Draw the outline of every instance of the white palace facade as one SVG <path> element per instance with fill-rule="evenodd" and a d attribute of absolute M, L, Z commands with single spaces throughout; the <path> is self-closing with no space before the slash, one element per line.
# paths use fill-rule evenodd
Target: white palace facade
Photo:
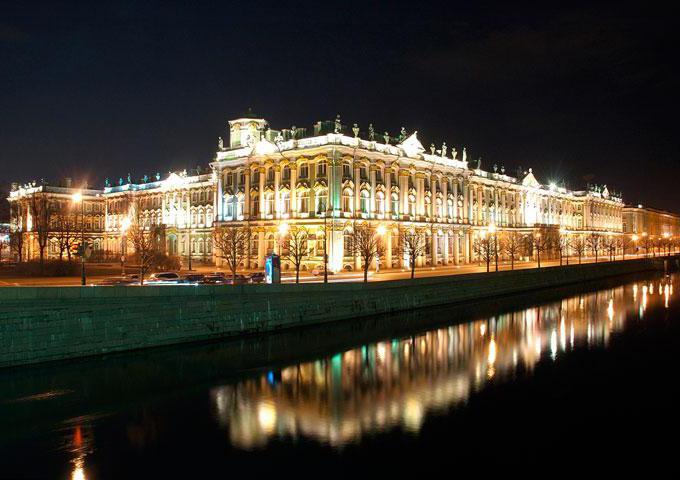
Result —
<path fill-rule="evenodd" d="M 594 231 L 612 235 L 622 233 L 622 197 L 611 194 L 606 187 L 575 191 L 553 184 L 541 184 L 530 169 L 515 178 L 502 171 L 485 171 L 468 163 L 466 151 L 447 153 L 447 147 L 424 149 L 415 132 L 408 135 L 403 130 L 397 139 L 375 133 L 371 125 L 364 136 L 358 127 L 347 128 L 339 121 L 319 122 L 309 131 L 294 127 L 278 131 L 270 129 L 265 119 L 249 115 L 229 122 L 229 145 L 220 138 L 217 153 L 206 172 L 178 172 L 133 182 L 130 176 L 100 190 L 82 190 L 90 216 L 85 214 L 88 243 L 114 257 L 126 250 L 125 229 L 131 218 L 139 218 L 141 225 L 162 227 L 165 253 L 213 263 L 216 259 L 212 246 L 212 230 L 221 225 L 248 225 L 253 233 L 249 258 L 243 267 L 262 268 L 266 254 L 278 251 L 287 227 L 304 226 L 309 233 L 310 254 L 305 267 L 323 264 L 324 232 L 328 235 L 329 268 L 335 271 L 360 268 L 360 259 L 350 252 L 351 232 L 356 225 L 367 223 L 383 232 L 385 254 L 380 267 L 395 268 L 408 265 L 397 246 L 400 233 L 405 229 L 421 231 L 427 238 L 426 253 L 416 261 L 421 267 L 474 262 L 474 239 L 487 233 L 492 224 L 498 232 L 511 231 L 530 233 L 540 228 L 556 229 L 569 235 L 584 235 Z M 26 256 L 35 257 L 35 235 L 31 229 L 31 196 L 42 195 L 57 198 L 68 210 L 71 186 L 13 185 L 10 195 L 12 228 L 26 233 Z"/>

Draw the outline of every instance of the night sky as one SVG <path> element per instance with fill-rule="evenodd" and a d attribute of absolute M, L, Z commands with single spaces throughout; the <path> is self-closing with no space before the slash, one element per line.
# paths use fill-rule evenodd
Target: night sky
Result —
<path fill-rule="evenodd" d="M 589 180 L 623 192 L 625 201 L 680 211 L 676 184 L 680 171 L 676 110 L 679 101 L 675 15 L 654 4 L 574 2 L 560 8 L 510 2 L 386 2 L 231 2 L 119 2 L 46 2 L 0 2 L 0 183 L 6 190 L 10 182 L 45 178 L 55 184 L 63 177 L 87 178 L 101 188 L 104 178 L 133 177 L 208 164 L 214 154 L 218 135 L 226 136 L 226 120 L 240 116 L 250 107 L 274 128 L 310 126 L 313 122 L 340 114 L 345 124 L 359 123 L 364 133 L 369 122 L 395 136 L 401 126 L 418 131 L 423 145 L 446 143 L 460 150 L 466 145 L 471 159 L 482 157 L 482 167 L 490 171 L 495 162 L 513 174 L 518 166 L 532 167 L 541 182 L 565 180 L 570 188 L 580 188 Z"/>

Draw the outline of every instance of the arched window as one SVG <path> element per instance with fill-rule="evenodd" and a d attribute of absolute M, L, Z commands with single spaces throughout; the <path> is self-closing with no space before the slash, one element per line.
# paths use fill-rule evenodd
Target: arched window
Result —
<path fill-rule="evenodd" d="M 437 198 L 436 201 L 436 217 L 443 217 L 443 208 L 442 199 Z"/>
<path fill-rule="evenodd" d="M 316 166 L 316 177 L 318 178 L 322 178 L 326 177 L 326 165 L 327 167 L 326 161 L 319 161 Z"/>
<path fill-rule="evenodd" d="M 415 215 L 416 205 L 416 198 L 414 195 L 410 194 L 408 197 L 408 215 L 412 215 L 411 216 Z"/>
<path fill-rule="evenodd" d="M 391 196 L 391 212 L 394 216 L 399 214 L 399 197 L 397 193 L 392 193 Z"/>
<path fill-rule="evenodd" d="M 273 253 L 274 251 L 275 241 L 274 237 L 271 233 L 267 238 L 266 243 L 266 254 L 269 255 Z"/>
<path fill-rule="evenodd" d="M 353 240 L 351 232 L 347 231 L 346 230 L 343 234 L 343 238 L 344 256 L 353 256 Z"/>
<path fill-rule="evenodd" d="M 360 196 L 360 205 L 361 213 L 364 214 L 368 214 L 369 212 L 369 192 L 365 190 L 362 190 Z"/>
<path fill-rule="evenodd" d="M 309 167 L 307 162 L 304 162 L 300 164 L 299 169 L 299 178 L 301 179 L 305 179 L 309 178 Z"/>
<path fill-rule="evenodd" d="M 309 211 L 309 194 L 310 196 L 309 190 L 305 190 L 300 193 L 298 211 L 300 213 L 308 213 Z"/>
<path fill-rule="evenodd" d="M 350 189 L 346 189 L 343 191 L 342 200 L 342 208 L 343 212 L 347 213 L 351 213 L 353 211 L 352 204 L 352 190 Z"/>
<path fill-rule="evenodd" d="M 200 210 L 198 216 L 198 223 L 199 225 L 203 225 L 205 223 L 205 219 L 203 210 Z"/>
<path fill-rule="evenodd" d="M 319 214 L 325 214 L 327 210 L 327 195 L 328 193 L 326 189 L 322 189 L 324 190 L 319 190 L 316 196 L 316 207 L 315 211 Z"/>
<path fill-rule="evenodd" d="M 206 238 L 206 253 L 209 255 L 213 254 L 212 253 L 212 241 L 209 237 L 207 240 Z"/>
<path fill-rule="evenodd" d="M 257 193 L 253 196 L 252 200 L 251 209 L 251 214 L 255 216 L 259 215 L 259 196 Z"/>
<path fill-rule="evenodd" d="M 283 167 L 282 172 L 282 179 L 285 180 L 289 180 L 290 178 L 290 172 L 291 174 L 290 167 L 287 165 Z"/>
<path fill-rule="evenodd" d="M 281 195 L 281 214 L 286 215 L 290 214 L 290 193 L 288 192 L 282 192 Z"/>
<path fill-rule="evenodd" d="M 343 179 L 351 179 L 352 177 L 352 175 L 351 170 L 352 172 L 351 166 L 349 163 L 343 163 Z"/>
<path fill-rule="evenodd" d="M 255 234 L 251 236 L 250 255 L 254 255 L 255 257 L 258 253 L 259 247 L 259 234 Z"/>
<path fill-rule="evenodd" d="M 267 182 L 274 182 L 275 176 L 275 172 L 273 167 L 269 167 L 267 170 L 267 177 L 266 175 Z"/>
<path fill-rule="evenodd" d="M 447 216 L 450 218 L 454 218 L 454 202 L 452 199 L 448 199 L 447 204 Z"/>
<path fill-rule="evenodd" d="M 203 254 L 204 252 L 204 240 L 201 238 L 199 238 L 197 242 L 198 248 L 198 254 Z"/>

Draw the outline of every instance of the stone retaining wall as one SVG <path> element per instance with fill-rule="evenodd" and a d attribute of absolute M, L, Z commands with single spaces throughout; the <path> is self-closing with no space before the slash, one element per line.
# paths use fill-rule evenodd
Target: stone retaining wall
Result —
<path fill-rule="evenodd" d="M 206 340 L 265 332 L 430 306 L 457 303 L 598 279 L 613 276 L 664 268 L 664 260 L 657 258 L 500 272 L 434 277 L 363 284 L 355 283 L 212 286 L 84 287 L 0 287 L 0 367 L 5 367 Z"/>

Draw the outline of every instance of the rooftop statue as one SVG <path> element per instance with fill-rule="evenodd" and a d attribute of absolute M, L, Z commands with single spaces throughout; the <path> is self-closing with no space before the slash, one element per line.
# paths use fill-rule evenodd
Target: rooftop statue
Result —
<path fill-rule="evenodd" d="M 370 123 L 368 128 L 368 132 L 369 140 L 371 141 L 375 141 L 375 131 L 372 123 Z"/>
<path fill-rule="evenodd" d="M 452 150 L 452 157 L 455 161 L 458 153 L 455 147 Z"/>
<path fill-rule="evenodd" d="M 353 126 L 352 130 L 355 138 L 358 138 L 360 130 L 357 123 L 354 123 Z"/>
<path fill-rule="evenodd" d="M 106 177 L 105 180 L 105 187 L 109 187 L 110 185 L 110 181 L 108 177 Z"/>
<path fill-rule="evenodd" d="M 161 177 L 159 172 L 158 171 L 155 175 L 155 177 L 156 181 L 160 181 L 160 179 Z"/>
<path fill-rule="evenodd" d="M 220 135 L 218 138 L 218 148 L 221 150 L 225 149 L 224 148 L 224 142 L 222 137 Z"/>
<path fill-rule="evenodd" d="M 463 147 L 462 160 L 463 162 L 467 162 L 467 156 L 466 149 L 467 148 Z"/>
<path fill-rule="evenodd" d="M 383 136 L 385 144 L 388 145 L 389 145 L 389 143 L 390 137 L 388 132 L 386 131 L 385 131 Z"/>
<path fill-rule="evenodd" d="M 442 147 L 442 157 L 446 157 L 447 156 L 447 152 L 448 146 L 447 148 L 446 142 L 443 142 Z"/>
<path fill-rule="evenodd" d="M 432 155 L 434 155 L 436 150 L 436 148 L 434 144 L 435 143 L 431 143 L 430 147 L 430 151 Z"/>
<path fill-rule="evenodd" d="M 342 127 L 341 122 L 341 118 L 339 114 L 337 114 L 336 117 L 334 124 L 334 133 L 338 134 L 341 133 Z"/>

